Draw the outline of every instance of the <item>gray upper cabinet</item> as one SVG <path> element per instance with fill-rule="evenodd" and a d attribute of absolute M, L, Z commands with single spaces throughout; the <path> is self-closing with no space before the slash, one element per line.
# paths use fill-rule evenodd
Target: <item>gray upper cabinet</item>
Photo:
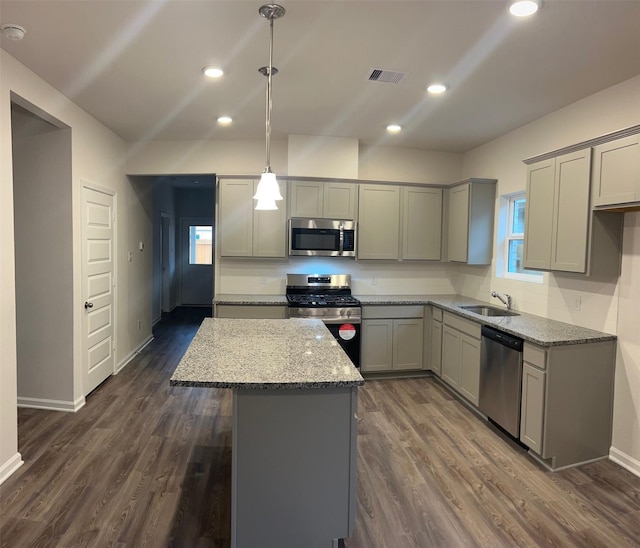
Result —
<path fill-rule="evenodd" d="M 586 149 L 546 160 L 530 165 L 528 169 L 527 186 L 527 196 L 525 221 L 524 268 L 584 273 L 586 269 L 588 226 L 589 222 L 589 188 L 591 149 Z"/>
<path fill-rule="evenodd" d="M 251 180 L 242 180 L 226 179 L 220 181 L 219 192 L 219 205 L 218 242 L 221 257 L 262 257 L 283 258 L 287 256 L 286 239 L 286 198 L 285 185 L 279 182 L 280 190 L 285 200 L 278 204 L 279 209 L 270 211 L 256 211 L 253 198 L 259 181 Z"/>
<path fill-rule="evenodd" d="M 290 192 L 290 217 L 335 219 L 346 220 L 355 220 L 357 208 L 357 185 L 352 183 L 346 183 L 311 181 L 292 181 Z"/>
<path fill-rule="evenodd" d="M 368 184 L 362 184 L 359 194 L 358 259 L 413 260 L 441 260 L 442 210 L 442 189 L 419 186 L 403 186 Z"/>
<path fill-rule="evenodd" d="M 592 214 L 590 210 L 591 149 L 587 148 L 536 162 L 528 166 L 526 194 L 525 233 L 523 265 L 528 269 L 581 273 L 589 275 L 617 276 L 619 272 L 622 219 L 619 214 L 604 212 Z"/>
<path fill-rule="evenodd" d="M 418 187 L 402 187 L 402 249 L 401 258 L 411 260 L 441 260 L 442 196 L 442 189 Z"/>
<path fill-rule="evenodd" d="M 491 264 L 493 248 L 493 237 L 495 206 L 495 188 L 496 180 L 488 179 L 470 179 L 454 185 L 448 189 L 447 226 L 447 257 L 449 261 L 478 265 L 484 265 Z"/>
<path fill-rule="evenodd" d="M 376 259 L 395 260 L 399 259 L 400 211 L 400 186 L 363 184 L 359 188 L 358 241 L 357 253 L 358 259 Z"/>
<path fill-rule="evenodd" d="M 640 203 L 640 135 L 636 134 L 605 143 L 594 147 L 594 154 L 592 188 L 592 200 L 594 208 L 617 206 L 633 203 Z"/>

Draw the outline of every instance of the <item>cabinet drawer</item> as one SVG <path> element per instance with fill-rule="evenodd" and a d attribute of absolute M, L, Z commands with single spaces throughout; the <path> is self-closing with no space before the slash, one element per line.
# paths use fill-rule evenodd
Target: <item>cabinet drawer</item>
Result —
<path fill-rule="evenodd" d="M 445 325 L 452 327 L 477 339 L 481 339 L 481 324 L 472 321 L 444 311 L 443 318 Z"/>
<path fill-rule="evenodd" d="M 393 305 L 385 305 L 375 306 L 366 305 L 362 307 L 362 319 L 383 319 L 406 318 L 423 318 L 424 314 L 424 306 L 420 305 L 397 306 Z"/>
<path fill-rule="evenodd" d="M 435 307 L 432 307 L 432 318 L 437 321 L 442 322 L 443 320 L 443 310 L 439 308 Z"/>
<path fill-rule="evenodd" d="M 529 343 L 525 341 L 524 343 L 523 360 L 541 369 L 546 369 L 546 352 L 545 348 Z"/>

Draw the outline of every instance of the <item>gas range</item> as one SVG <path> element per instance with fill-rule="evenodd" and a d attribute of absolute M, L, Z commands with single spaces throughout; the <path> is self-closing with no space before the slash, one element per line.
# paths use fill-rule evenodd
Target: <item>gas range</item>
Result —
<path fill-rule="evenodd" d="M 360 301 L 351 295 L 351 276 L 347 274 L 287 274 L 286 287 L 286 295 L 289 305 L 290 317 L 315 318 L 321 319 L 326 323 L 337 323 L 347 321 L 360 323 L 361 313 Z"/>
<path fill-rule="evenodd" d="M 287 274 L 286 281 L 286 295 L 289 305 L 289 317 L 294 318 L 303 318 L 320 319 L 343 349 L 356 367 L 359 367 L 360 360 L 361 316 L 361 306 L 359 300 L 351 295 L 351 276 L 347 274 Z"/>

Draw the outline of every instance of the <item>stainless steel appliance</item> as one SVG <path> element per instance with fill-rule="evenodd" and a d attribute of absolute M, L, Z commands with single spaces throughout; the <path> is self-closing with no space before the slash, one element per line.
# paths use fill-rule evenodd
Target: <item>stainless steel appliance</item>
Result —
<path fill-rule="evenodd" d="M 520 431 L 520 420 L 522 373 L 522 360 L 523 340 L 518 338 L 483 325 L 482 330 L 482 346 L 479 397 L 479 410 L 514 437 L 518 439 Z"/>
<path fill-rule="evenodd" d="M 361 306 L 359 301 L 351 295 L 351 276 L 347 274 L 287 274 L 286 281 L 286 295 L 289 305 L 289 317 L 294 318 L 304 318 L 321 319 L 356 367 L 360 366 L 361 310 Z"/>
<path fill-rule="evenodd" d="M 345 220 L 313 219 L 291 218 L 289 222 L 289 255 L 316 256 L 334 256 L 355 257 L 356 249 L 356 222 Z"/>

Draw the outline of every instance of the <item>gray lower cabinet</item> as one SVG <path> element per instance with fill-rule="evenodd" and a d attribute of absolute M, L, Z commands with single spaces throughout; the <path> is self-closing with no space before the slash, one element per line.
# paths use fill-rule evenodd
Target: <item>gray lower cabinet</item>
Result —
<path fill-rule="evenodd" d="M 544 410 L 544 402 L 546 378 L 546 373 L 545 371 L 526 362 L 523 363 L 522 384 L 521 417 L 520 436 L 521 441 L 537 454 L 541 454 L 542 450 L 542 441 Z"/>
<path fill-rule="evenodd" d="M 521 410 L 521 427 L 520 440 L 553 469 L 590 461 L 608 456 L 611 440 L 615 351 L 615 340 L 585 344 L 541 347 L 525 341 Z"/>
<path fill-rule="evenodd" d="M 357 387 L 336 387 L 323 389 L 270 389 L 256 390 L 234 389 L 233 398 L 231 504 L 231 546 L 250 548 L 268 547 L 293 548 L 333 545 L 331 540 L 350 536 L 354 529 L 356 514 Z"/>
<path fill-rule="evenodd" d="M 434 319 L 431 320 L 431 338 L 429 352 L 430 360 L 430 368 L 436 375 L 441 376 L 442 352 L 442 335 L 443 327 L 442 322 Z"/>
<path fill-rule="evenodd" d="M 219 318 L 261 319 L 288 319 L 288 307 L 285 305 L 246 305 L 224 304 L 216 304 L 214 307 L 214 317 Z"/>
<path fill-rule="evenodd" d="M 478 406 L 481 347 L 481 325 L 452 314 L 444 312 L 442 334 L 441 378 L 454 389 L 473 404 Z"/>
<path fill-rule="evenodd" d="M 424 348 L 423 337 L 424 325 L 423 320 L 424 306 L 364 306 L 362 311 L 361 366 L 361 372 L 378 372 L 420 370 L 423 366 L 423 356 Z"/>

